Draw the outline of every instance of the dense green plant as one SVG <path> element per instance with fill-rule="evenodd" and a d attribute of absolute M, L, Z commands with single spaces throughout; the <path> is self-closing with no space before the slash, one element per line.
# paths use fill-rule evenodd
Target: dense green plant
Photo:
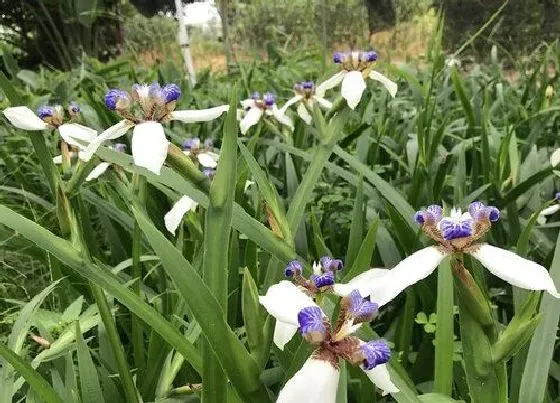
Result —
<path fill-rule="evenodd" d="M 332 255 L 345 260 L 344 282 L 372 267 L 391 267 L 428 243 L 412 219 L 415 211 L 435 202 L 464 207 L 477 198 L 501 208 L 503 218 L 488 235 L 490 242 L 544 264 L 557 282 L 560 271 L 556 224 L 537 224 L 538 212 L 551 201 L 556 190 L 548 155 L 558 146 L 559 107 L 556 75 L 550 75 L 549 62 L 560 57 L 557 43 L 515 65 L 520 77 L 514 82 L 506 80 L 497 59 L 462 72 L 447 62 L 437 35 L 432 39 L 428 63 L 379 66 L 400 84 L 394 100 L 378 84 L 370 83 L 355 111 L 337 98 L 331 111 L 313 110 L 313 123 L 309 126 L 296 117 L 293 135 L 266 119 L 238 138 L 235 119 L 236 102 L 255 91 L 275 90 L 281 103 L 293 96 L 292 83 L 310 79 L 322 82 L 334 71 L 317 50 L 288 52 L 277 48 L 277 59 L 240 64 L 233 75 L 201 75 L 196 87 L 190 89 L 180 68 L 169 61 L 144 69 L 131 57 L 104 64 L 84 58 L 81 68 L 65 73 L 46 70 L 22 73 L 13 63 L 10 79 L 0 74 L 3 106 L 80 103 L 82 123 L 102 131 L 119 120 L 102 102 L 108 87 L 128 87 L 135 82 L 176 82 L 184 91 L 176 109 L 199 109 L 230 103 L 232 109 L 225 119 L 194 125 L 173 123 L 164 130 L 175 146 L 188 137 L 211 138 L 222 151 L 215 179 L 209 181 L 186 156 L 175 152 L 159 176 L 133 164 L 131 157 L 107 147 L 99 148 L 98 157 L 113 166 L 96 181 L 83 181 L 99 161 L 81 162 L 59 169 L 51 165 L 51 157 L 58 154 L 59 140 L 53 132 L 23 132 L 2 124 L 0 215 L 3 260 L 14 259 L 30 281 L 10 280 L 10 267 L 3 268 L 2 282 L 12 288 L 23 283 L 30 297 L 6 289 L 1 306 L 7 320 L 3 329 L 1 398 L 55 401 L 140 401 L 172 400 L 239 401 L 270 401 L 309 356 L 310 348 L 299 335 L 281 350 L 272 345 L 273 320 L 258 303 L 258 297 L 281 278 L 287 262 L 297 257 L 309 267 L 319 256 Z M 370 381 L 355 366 L 342 366 L 337 401 L 450 402 L 454 399 L 475 402 L 483 393 L 473 389 L 473 373 L 480 377 L 480 384 L 503 387 L 507 375 L 510 402 L 524 402 L 558 398 L 554 372 L 558 359 L 555 349 L 559 302 L 549 296 L 512 287 L 483 270 L 474 259 L 464 261 L 479 292 L 471 306 L 462 284 L 453 287 L 452 262 L 444 261 L 437 273 L 414 285 L 381 309 L 376 321 L 359 329 L 363 341 L 383 336 L 394 347 L 389 371 L 400 392 L 377 397 Z M 173 236 L 164 228 L 164 215 L 183 194 L 199 203 Z M 494 362 L 472 345 L 474 333 L 491 341 L 499 359 Z M 326 294 L 321 304 L 328 316 L 338 312 L 337 301 Z M 480 326 L 480 317 L 464 309 L 481 306 L 485 326 Z M 498 375 L 495 383 L 485 381 L 490 373 Z M 247 178 L 256 183 L 245 188 Z"/>

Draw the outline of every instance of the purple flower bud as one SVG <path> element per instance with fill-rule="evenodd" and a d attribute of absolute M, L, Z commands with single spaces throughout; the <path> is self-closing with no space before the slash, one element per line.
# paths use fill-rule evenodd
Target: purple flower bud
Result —
<path fill-rule="evenodd" d="M 343 53 L 339 52 L 334 52 L 333 57 L 333 62 L 337 64 L 342 63 L 344 57 Z"/>
<path fill-rule="evenodd" d="M 442 217 L 443 213 L 443 208 L 438 205 L 430 205 L 424 210 L 417 211 L 414 216 L 414 220 L 419 224 L 429 223 L 434 224 L 440 221 Z"/>
<path fill-rule="evenodd" d="M 414 216 L 414 220 L 419 224 L 424 224 L 425 220 L 424 216 L 424 212 L 422 209 L 421 211 L 417 211 Z"/>
<path fill-rule="evenodd" d="M 557 194 L 556 192 L 554 199 L 558 202 L 560 202 L 560 192 L 558 192 Z"/>
<path fill-rule="evenodd" d="M 176 84 L 172 83 L 167 83 L 162 89 L 163 96 L 166 104 L 171 102 L 176 101 L 182 96 L 181 89 Z"/>
<path fill-rule="evenodd" d="M 476 201 L 469 205 L 469 213 L 475 221 L 485 220 L 489 220 L 492 222 L 497 222 L 500 218 L 500 211 L 494 206 L 485 206 L 482 202 Z"/>
<path fill-rule="evenodd" d="M 123 143 L 116 143 L 113 147 L 114 150 L 118 152 L 125 153 L 127 149 L 127 145 Z"/>
<path fill-rule="evenodd" d="M 313 89 L 314 87 L 314 82 L 312 81 L 305 81 L 301 83 L 301 86 L 305 89 Z"/>
<path fill-rule="evenodd" d="M 488 217 L 491 222 L 497 222 L 500 218 L 500 211 L 497 207 L 493 206 L 489 206 L 487 207 L 488 213 Z"/>
<path fill-rule="evenodd" d="M 183 144 L 183 148 L 186 150 L 196 149 L 200 148 L 200 140 L 198 137 L 194 137 L 192 138 L 188 138 L 184 140 Z"/>
<path fill-rule="evenodd" d="M 70 114 L 76 114 L 80 112 L 80 108 L 79 105 L 73 102 L 68 106 L 68 112 L 69 110 Z"/>
<path fill-rule="evenodd" d="M 301 273 L 303 269 L 303 265 L 297 260 L 291 260 L 287 265 L 284 271 L 285 276 L 287 277 L 291 277 L 295 275 L 296 274 L 301 274 Z"/>
<path fill-rule="evenodd" d="M 110 89 L 105 96 L 105 104 L 107 108 L 113 111 L 117 109 L 119 102 L 126 103 L 129 99 L 128 93 L 120 89 Z"/>
<path fill-rule="evenodd" d="M 276 100 L 276 96 L 271 92 L 266 92 L 263 97 L 263 101 L 265 105 L 265 106 L 269 107 L 274 105 Z"/>
<path fill-rule="evenodd" d="M 335 271 L 342 270 L 344 266 L 342 260 L 338 259 L 334 259 L 328 256 L 323 256 L 320 260 L 321 267 L 322 267 L 324 271 Z"/>
<path fill-rule="evenodd" d="M 331 271 L 329 271 L 325 273 L 320 275 L 313 275 L 312 274 L 311 279 L 316 287 L 319 288 L 326 287 L 334 285 L 335 281 L 334 273 Z"/>
<path fill-rule="evenodd" d="M 378 58 L 378 54 L 374 51 L 366 51 L 368 52 L 363 52 L 361 56 L 362 61 L 367 62 L 373 62 L 377 60 Z"/>
<path fill-rule="evenodd" d="M 54 108 L 50 106 L 42 106 L 37 109 L 37 116 L 38 114 L 39 118 L 44 119 L 48 117 L 52 117 L 54 112 Z"/>
<path fill-rule="evenodd" d="M 360 348 L 363 357 L 363 361 L 362 363 L 364 370 L 371 370 L 377 366 L 388 362 L 390 358 L 391 354 L 390 348 L 387 343 L 383 340 L 376 340 L 361 345 Z"/>
<path fill-rule="evenodd" d="M 323 315 L 321 309 L 315 305 L 310 307 L 306 307 L 299 311 L 298 316 L 299 329 L 303 337 L 304 337 L 311 342 L 318 343 L 322 342 L 326 336 L 326 327 L 323 321 Z"/>
<path fill-rule="evenodd" d="M 358 322 L 367 322 L 371 321 L 378 310 L 378 304 L 372 302 L 362 297 L 358 290 L 353 290 L 346 298 L 349 303 L 347 312 Z"/>
<path fill-rule="evenodd" d="M 251 94 L 250 98 L 254 100 L 260 100 L 261 97 L 260 92 L 256 91 Z"/>

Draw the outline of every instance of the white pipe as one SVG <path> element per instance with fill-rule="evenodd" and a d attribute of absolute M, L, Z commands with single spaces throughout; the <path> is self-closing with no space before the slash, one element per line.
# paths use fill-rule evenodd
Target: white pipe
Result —
<path fill-rule="evenodd" d="M 179 26 L 178 31 L 178 40 L 181 48 L 181 52 L 183 57 L 188 78 L 193 86 L 196 84 L 196 80 L 194 68 L 190 48 L 190 44 L 187 30 L 186 26 L 184 22 L 184 18 L 183 5 L 181 0 L 175 0 L 176 11 L 176 15 L 178 22 Z"/>

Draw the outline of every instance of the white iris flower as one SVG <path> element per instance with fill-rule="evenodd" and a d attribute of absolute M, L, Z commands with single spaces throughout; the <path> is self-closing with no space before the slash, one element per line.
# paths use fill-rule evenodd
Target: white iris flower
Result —
<path fill-rule="evenodd" d="M 131 94 L 119 89 L 112 89 L 106 94 L 105 103 L 109 109 L 117 112 L 123 120 L 104 131 L 80 154 L 80 159 L 89 160 L 103 142 L 123 136 L 130 128 L 134 127 L 132 139 L 132 154 L 135 165 L 146 168 L 155 174 L 159 174 L 166 158 L 169 142 L 166 138 L 162 124 L 171 120 L 178 120 L 189 123 L 209 121 L 217 118 L 229 109 L 227 105 L 201 110 L 175 110 L 176 102 L 182 94 L 179 88 L 176 84 L 167 84 L 162 87 L 156 83 L 149 85 L 134 85 Z M 138 104 L 143 116 L 139 118 L 132 114 L 129 107 L 134 103 Z"/>
<path fill-rule="evenodd" d="M 389 92 L 392 97 L 395 97 L 398 87 L 396 83 L 380 73 L 372 69 L 373 65 L 378 58 L 377 52 L 371 51 L 367 52 L 354 51 L 346 53 L 335 52 L 333 56 L 333 61 L 341 66 L 341 71 L 334 75 L 322 84 L 325 90 L 332 88 L 341 83 L 341 94 L 346 100 L 350 109 L 355 109 L 359 102 L 366 87 L 365 79 L 368 78 L 380 82 Z"/>
<path fill-rule="evenodd" d="M 306 81 L 295 84 L 294 87 L 295 96 L 286 102 L 280 110 L 283 115 L 289 107 L 297 103 L 297 108 L 296 110 L 301 119 L 305 121 L 306 124 L 311 125 L 312 117 L 308 109 L 312 109 L 315 102 L 317 103 L 326 109 L 330 109 L 332 107 L 332 103 L 323 97 L 327 89 L 327 82 L 320 84 L 317 86 L 311 81 Z"/>
<path fill-rule="evenodd" d="M 39 131 L 49 129 L 56 129 L 65 143 L 82 151 L 97 135 L 97 131 L 88 127 L 74 123 L 63 123 L 65 115 L 64 110 L 59 104 L 55 106 L 43 106 L 38 109 L 36 115 L 32 110 L 25 106 L 11 107 L 4 109 L 3 113 L 12 125 L 20 129 L 31 131 Z M 71 118 L 75 117 L 80 111 L 79 107 L 72 103 L 67 110 Z"/>
<path fill-rule="evenodd" d="M 521 257 L 513 252 L 483 243 L 476 242 L 491 228 L 491 223 L 500 219 L 500 212 L 496 207 L 486 206 L 480 202 L 472 202 L 469 207 L 468 212 L 462 213 L 458 210 L 453 210 L 451 216 L 444 218 L 442 206 L 432 205 L 426 209 L 416 213 L 415 218 L 426 235 L 436 241 L 440 245 L 427 247 L 416 252 L 402 261 L 390 270 L 372 269 L 353 279 L 348 284 L 334 285 L 334 292 L 339 295 L 346 295 L 354 289 L 358 289 L 363 295 L 368 296 L 382 307 L 407 287 L 425 278 L 435 270 L 445 257 L 454 253 L 468 253 L 476 259 L 494 275 L 515 286 L 530 290 L 545 290 L 556 298 L 560 296 L 553 281 L 546 268 L 534 262 Z"/>
<path fill-rule="evenodd" d="M 292 120 L 284 114 L 282 110 L 277 107 L 275 95 L 270 92 L 266 92 L 261 99 L 260 92 L 254 92 L 250 98 L 240 101 L 243 109 L 238 115 L 241 134 L 245 135 L 251 127 L 259 123 L 260 120 L 265 116 L 270 116 L 293 131 L 294 127 Z"/>

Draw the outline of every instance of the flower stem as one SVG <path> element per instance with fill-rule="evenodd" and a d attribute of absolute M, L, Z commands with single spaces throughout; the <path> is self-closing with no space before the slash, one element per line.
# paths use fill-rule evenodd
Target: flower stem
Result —
<path fill-rule="evenodd" d="M 73 204 L 69 198 L 69 193 L 62 186 L 61 178 L 52 161 L 52 157 L 48 150 L 42 133 L 38 133 L 31 136 L 33 146 L 38 157 L 50 187 L 57 202 L 58 221 L 61 229 L 68 228 L 69 236 L 73 244 L 87 259 L 91 261 L 90 250 L 84 236 L 84 228 L 80 226 L 79 219 L 81 215 L 79 194 Z M 96 302 L 113 353 L 117 364 L 119 374 L 126 397 L 126 402 L 138 403 L 137 392 L 127 364 L 126 356 L 120 340 L 116 325 L 103 289 L 95 284 L 91 284 L 92 294 Z"/>
<path fill-rule="evenodd" d="M 489 302 L 463 264 L 462 255 L 452 256 L 452 264 L 457 292 L 460 320 L 461 341 L 463 349 L 463 358 L 465 365 L 465 372 L 472 401 L 478 403 L 507 403 L 507 376 L 505 362 L 495 364 L 492 355 L 492 348 L 498 337 L 498 331 L 495 321 L 491 315 Z"/>
<path fill-rule="evenodd" d="M 133 291 L 140 296 L 141 293 L 142 279 L 143 275 L 142 266 L 140 259 L 142 246 L 142 231 L 136 221 L 133 232 L 132 259 L 132 277 L 136 280 L 132 286 Z M 143 324 L 139 317 L 132 315 L 132 338 L 134 362 L 139 373 L 141 375 L 145 368 L 145 352 L 144 345 Z M 146 180 L 144 176 L 135 173 L 132 180 L 133 188 L 133 193 L 137 198 L 143 208 L 145 204 L 145 196 Z"/>

